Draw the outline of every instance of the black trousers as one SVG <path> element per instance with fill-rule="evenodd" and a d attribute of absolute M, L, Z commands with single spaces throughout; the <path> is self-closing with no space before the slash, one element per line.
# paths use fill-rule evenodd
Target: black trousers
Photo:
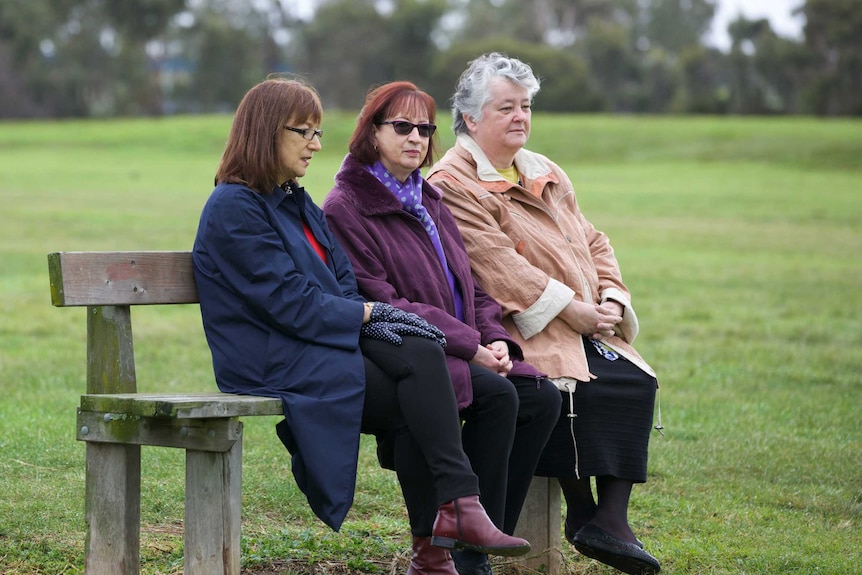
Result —
<path fill-rule="evenodd" d="M 412 524 L 427 515 L 427 509 L 434 509 L 425 535 L 430 535 L 437 507 L 456 498 L 479 494 L 479 483 L 461 444 L 461 425 L 455 396 L 442 347 L 434 341 L 417 337 L 404 337 L 400 346 L 367 338 L 360 339 L 360 346 L 365 359 L 366 391 L 362 427 L 362 432 L 374 434 L 391 449 L 394 465 Z"/>
<path fill-rule="evenodd" d="M 514 531 L 541 453 L 556 423 L 560 408 L 560 395 L 556 387 L 546 379 L 514 376 L 506 378 L 479 366 L 470 365 L 474 402 L 461 413 L 464 423 L 462 432 L 464 448 L 479 479 L 481 501 L 492 521 L 503 531 L 511 535 Z"/>
<path fill-rule="evenodd" d="M 513 534 L 542 452 L 556 424 L 561 402 L 561 397 L 555 385 L 547 379 L 538 379 L 526 377 L 511 377 L 510 381 L 514 385 L 519 398 L 519 408 L 516 423 L 516 431 L 509 462 L 504 522 L 502 530 L 509 534 Z"/>
<path fill-rule="evenodd" d="M 459 436 L 473 472 L 477 475 L 480 499 L 492 521 L 501 529 L 509 533 L 513 532 L 530 485 L 537 461 L 556 421 L 560 407 L 560 394 L 548 380 L 522 377 L 505 378 L 479 366 L 470 365 L 474 400 L 471 405 L 460 413 L 464 423 Z M 412 433 L 378 434 L 382 464 L 386 467 L 394 467 L 398 475 L 408 512 L 412 533 L 417 536 L 430 536 L 438 506 L 454 498 L 441 493 L 427 461 L 419 455 L 423 452 Z M 449 382 L 450 388 L 425 406 L 428 411 L 438 411 L 455 399 Z M 387 453 L 394 451 L 394 461 L 390 462 Z M 395 446 L 391 445 L 393 438 L 399 439 Z"/>

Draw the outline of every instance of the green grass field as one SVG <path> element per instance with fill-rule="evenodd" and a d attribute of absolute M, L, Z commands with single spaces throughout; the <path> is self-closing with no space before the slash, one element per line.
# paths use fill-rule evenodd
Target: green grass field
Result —
<path fill-rule="evenodd" d="M 862 257 L 862 122 L 850 120 L 573 116 L 535 116 L 530 148 L 549 154 L 570 173 L 586 216 L 610 235 L 642 324 L 637 347 L 659 372 L 665 436 L 653 435 L 649 483 L 635 488 L 629 519 L 668 575 L 853 575 L 862 562 Z M 231 121 L 227 115 L 165 119 L 0 124 L 0 507 L 0 574 L 81 574 L 84 540 L 84 445 L 74 440 L 75 408 L 85 385 L 85 313 L 81 308 L 55 309 L 50 304 L 46 257 L 50 251 L 189 249 Z M 248 574 L 404 572 L 409 529 L 394 474 L 376 468 L 371 442 L 365 441 L 356 502 L 341 533 L 332 533 L 313 517 L 294 484 L 285 452 L 273 433 L 274 417 L 246 420 L 243 499 L 243 564 Z M 140 391 L 207 391 L 215 389 L 197 306 L 134 309 Z M 183 454 L 178 450 L 144 448 L 142 574 L 176 574 L 182 570 Z M 325 117 L 324 150 L 315 157 L 304 184 L 321 201 L 343 156 L 355 113 L 332 113 Z M 566 547 L 562 551 L 567 574 L 614 574 Z M 453 142 L 448 129 L 441 128 L 443 150 Z"/>

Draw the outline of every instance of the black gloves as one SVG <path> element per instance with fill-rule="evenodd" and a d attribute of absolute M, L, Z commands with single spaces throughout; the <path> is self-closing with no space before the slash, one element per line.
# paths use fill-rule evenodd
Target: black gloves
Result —
<path fill-rule="evenodd" d="M 400 345 L 403 341 L 401 336 L 418 336 L 435 341 L 445 348 L 446 340 L 442 331 L 416 314 L 404 311 L 382 302 L 374 302 L 371 310 L 369 323 L 363 324 L 360 334 L 369 338 L 385 341 L 394 345 Z"/>

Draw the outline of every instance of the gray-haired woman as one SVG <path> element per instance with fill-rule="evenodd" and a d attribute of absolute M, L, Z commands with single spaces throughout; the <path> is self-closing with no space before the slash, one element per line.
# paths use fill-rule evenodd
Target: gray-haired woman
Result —
<path fill-rule="evenodd" d="M 496 52 L 476 58 L 461 75 L 452 102 L 456 143 L 430 171 L 427 179 L 443 191 L 443 199 L 456 218 L 478 282 L 502 305 L 506 330 L 523 349 L 525 359 L 550 376 L 564 397 L 560 417 L 538 465 L 537 475 L 558 478 L 567 504 L 565 536 L 580 552 L 629 574 L 642 575 L 660 572 L 660 563 L 643 548 L 628 523 L 627 509 L 633 483 L 646 482 L 648 446 L 657 387 L 655 373 L 631 345 L 639 326 L 608 237 L 588 221 L 580 210 L 569 177 L 549 158 L 525 149 L 531 128 L 531 106 L 541 84 L 527 64 Z M 595 477 L 596 498 L 590 480 Z"/>

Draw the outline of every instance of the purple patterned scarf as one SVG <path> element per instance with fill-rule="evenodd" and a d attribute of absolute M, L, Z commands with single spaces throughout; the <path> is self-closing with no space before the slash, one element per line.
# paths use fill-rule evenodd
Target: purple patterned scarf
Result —
<path fill-rule="evenodd" d="M 463 321 L 463 297 L 456 285 L 455 277 L 448 265 L 436 225 L 422 203 L 422 189 L 423 179 L 419 169 L 414 170 L 404 183 L 399 182 L 378 160 L 375 164 L 366 167 L 383 185 L 393 193 L 400 202 L 403 210 L 416 217 L 424 227 L 434 247 L 443 268 L 446 273 L 448 281 L 455 303 L 456 317 Z"/>

